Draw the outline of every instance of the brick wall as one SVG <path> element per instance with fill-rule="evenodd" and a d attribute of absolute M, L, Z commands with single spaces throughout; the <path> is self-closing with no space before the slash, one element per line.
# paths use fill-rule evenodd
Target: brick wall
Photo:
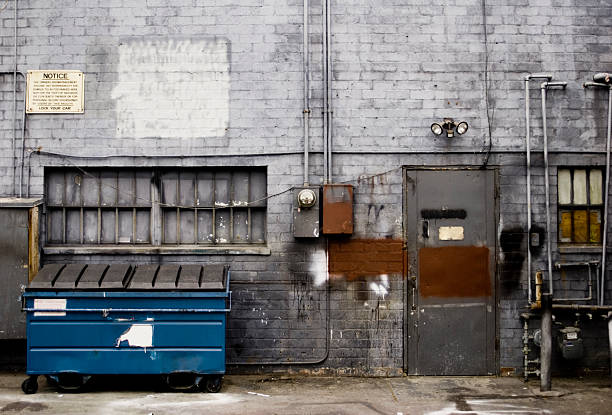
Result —
<path fill-rule="evenodd" d="M 498 312 L 500 366 L 521 369 L 520 320 L 526 297 L 525 225 L 524 74 L 547 71 L 569 84 L 566 91 L 549 91 L 548 118 L 551 153 L 551 200 L 556 200 L 556 166 L 604 164 L 606 93 L 581 87 L 594 73 L 609 70 L 612 63 L 612 9 L 596 1 L 487 1 L 485 29 L 480 0 L 414 1 L 349 0 L 332 3 L 334 181 L 355 184 L 355 240 L 403 239 L 403 183 L 401 166 L 482 166 L 491 134 L 492 150 L 488 165 L 499 168 Z M 76 69 L 86 73 L 85 113 L 72 115 L 29 115 L 26 124 L 26 147 L 81 157 L 75 159 L 38 155 L 26 156 L 22 192 L 42 195 L 44 166 L 268 166 L 268 195 L 302 184 L 302 1 L 220 0 L 204 5 L 191 1 L 21 0 L 18 21 L 18 69 Z M 291 192 L 269 199 L 266 235 L 271 256 L 118 256 L 112 261 L 162 262 L 232 262 L 234 299 L 228 334 L 228 363 L 257 364 L 325 361 L 307 367 L 346 373 L 397 374 L 404 368 L 405 283 L 400 272 L 385 277 L 335 278 L 326 286 L 327 240 L 295 241 L 291 228 Z M 322 183 L 321 0 L 311 2 L 311 184 Z M 21 114 L 17 113 L 16 161 L 12 159 L 13 75 L 0 75 L 0 196 L 17 193 L 12 166 L 19 165 Z M 13 70 L 13 3 L 0 12 L 0 71 Z M 534 224 L 544 228 L 544 184 L 541 154 L 534 154 L 532 191 Z M 429 125 L 446 117 L 469 122 L 469 133 L 451 140 L 431 135 Z M 531 82 L 532 146 L 537 153 L 543 146 L 538 82 Z M 599 254 L 582 251 L 561 255 L 553 236 L 554 260 L 597 259 Z M 75 261 L 108 262 L 108 258 L 94 255 L 77 257 L 44 256 L 44 262 Z M 571 284 L 556 275 L 564 294 L 583 293 L 580 276 Z M 608 364 L 601 352 L 594 352 L 585 364 L 598 368 Z M 545 268 L 545 250 L 534 255 L 534 269 Z M 592 350 L 606 350 L 603 338 L 589 337 Z M 24 83 L 18 79 L 17 104 L 21 109 Z"/>

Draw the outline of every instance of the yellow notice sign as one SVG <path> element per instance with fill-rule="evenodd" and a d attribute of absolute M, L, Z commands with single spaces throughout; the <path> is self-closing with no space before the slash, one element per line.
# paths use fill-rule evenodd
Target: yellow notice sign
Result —
<path fill-rule="evenodd" d="M 35 70 L 27 72 L 27 86 L 26 113 L 84 113 L 84 75 L 81 71 L 69 70 Z"/>

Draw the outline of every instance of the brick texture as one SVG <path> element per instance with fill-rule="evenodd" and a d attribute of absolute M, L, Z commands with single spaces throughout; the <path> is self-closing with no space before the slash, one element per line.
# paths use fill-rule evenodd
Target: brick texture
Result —
<path fill-rule="evenodd" d="M 498 170 L 499 211 L 498 270 L 498 355 L 500 366 L 522 369 L 520 312 L 525 311 L 527 284 L 525 245 L 524 75 L 531 72 L 546 72 L 569 84 L 566 90 L 548 91 L 548 113 L 553 217 L 552 244 L 554 260 L 597 260 L 600 254 L 583 249 L 561 255 L 556 240 L 556 166 L 604 165 L 607 98 L 604 91 L 582 89 L 582 83 L 612 65 L 612 9 L 606 1 L 489 0 L 484 11 L 480 0 L 379 0 L 348 0 L 332 3 L 333 119 L 333 180 L 355 185 L 354 239 L 404 239 L 404 230 L 402 166 L 482 166 L 485 161 Z M 26 153 L 21 184 L 21 111 L 13 125 L 13 4 L 0 11 L 0 195 L 43 195 L 45 166 L 121 167 L 142 166 L 268 166 L 268 195 L 302 184 L 303 121 L 302 2 L 294 0 L 140 1 L 125 0 L 19 1 L 17 66 L 20 71 L 39 69 L 76 69 L 86 73 L 85 114 L 29 115 L 25 126 L 25 147 L 66 154 L 77 159 Z M 233 370 L 259 370 L 264 363 L 285 363 L 291 367 L 348 374 L 400 374 L 405 367 L 406 283 L 399 271 L 370 280 L 334 278 L 327 283 L 327 240 L 297 241 L 292 236 L 291 192 L 269 199 L 267 215 L 267 241 L 271 256 L 242 255 L 164 256 L 163 262 L 222 262 L 232 264 L 234 300 L 228 331 L 228 362 Z M 321 1 L 311 1 L 311 114 L 310 161 L 311 185 L 323 183 L 322 139 L 322 34 Z M 538 82 L 530 83 L 533 162 L 532 192 L 534 225 L 545 228 L 542 123 Z M 607 367 L 606 340 L 598 319 L 586 325 L 589 355 L 581 363 L 590 368 Z M 469 122 L 469 132 L 451 139 L 430 134 L 430 125 L 447 117 Z M 585 275 L 554 273 L 560 296 L 580 296 L 585 294 Z M 43 262 L 78 261 L 109 262 L 101 256 L 43 256 Z M 160 258 L 145 255 L 113 258 L 117 262 L 157 262 Z M 533 270 L 546 268 L 546 252 L 535 252 Z M 403 264 L 402 251 L 388 249 L 388 263 Z M 17 107 L 23 107 L 24 81 L 17 80 Z"/>

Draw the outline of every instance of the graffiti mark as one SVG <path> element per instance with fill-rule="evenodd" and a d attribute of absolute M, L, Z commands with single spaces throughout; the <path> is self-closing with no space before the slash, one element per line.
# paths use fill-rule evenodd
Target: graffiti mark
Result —
<path fill-rule="evenodd" d="M 377 222 L 379 219 L 381 211 L 384 209 L 384 205 L 381 205 L 377 206 L 373 204 L 368 205 L 368 223 L 370 223 Z M 372 217 L 372 210 L 374 214 L 374 217 Z"/>

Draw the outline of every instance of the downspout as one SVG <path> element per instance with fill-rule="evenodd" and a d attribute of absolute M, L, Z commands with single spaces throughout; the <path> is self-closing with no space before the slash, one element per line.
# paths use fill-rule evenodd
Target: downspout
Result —
<path fill-rule="evenodd" d="M 545 79 L 549 82 L 552 78 L 552 75 L 544 74 L 530 74 L 525 77 L 525 107 L 526 143 L 526 180 L 527 214 L 527 274 L 528 296 L 528 305 L 532 304 L 531 272 L 532 266 L 531 243 L 531 228 L 532 224 L 531 203 L 531 163 L 530 132 L 530 108 L 529 85 L 529 81 L 532 79 Z"/>
<path fill-rule="evenodd" d="M 583 88 L 593 87 L 608 88 L 608 103 L 607 126 L 606 153 L 606 167 L 604 205 L 604 222 L 602 240 L 601 268 L 600 279 L 598 305 L 604 306 L 605 283 L 606 271 L 607 247 L 608 219 L 609 203 L 610 160 L 612 127 L 612 85 L 604 82 L 610 82 L 610 75 L 606 73 L 595 74 L 593 78 L 596 82 L 587 82 L 583 84 Z"/>
<path fill-rule="evenodd" d="M 559 87 L 564 89 L 568 83 L 564 82 L 543 82 L 541 85 L 541 97 L 542 109 L 544 150 L 545 186 L 546 224 L 547 260 L 547 265 L 549 285 L 548 293 L 552 298 L 553 292 L 552 263 L 551 231 L 550 204 L 549 166 L 548 155 L 547 117 L 546 119 L 546 90 L 551 87 Z"/>
<path fill-rule="evenodd" d="M 19 198 L 23 197 L 23 183 L 24 173 L 25 151 L 25 134 L 26 112 L 26 103 L 27 87 L 24 83 L 24 89 L 23 102 L 24 108 L 22 114 L 21 146 L 20 170 L 19 185 Z M 21 74 L 24 78 L 24 82 L 26 82 L 25 75 Z"/>
<path fill-rule="evenodd" d="M 326 20 L 328 4 L 327 5 L 328 0 L 324 0 L 322 3 L 322 30 L 323 34 L 322 39 L 322 67 L 323 89 L 323 107 L 322 111 L 323 125 L 323 183 L 328 185 L 328 116 L 329 112 L 327 90 L 328 92 L 328 86 L 327 67 L 328 63 L 327 58 L 327 44 L 328 40 L 327 31 L 327 20 Z"/>
<path fill-rule="evenodd" d="M 608 222 L 609 198 L 610 166 L 611 139 L 612 117 L 612 85 L 609 85 L 608 90 L 608 106 L 607 129 L 606 152 L 606 176 L 605 181 L 606 185 L 604 201 L 604 224 L 602 246 L 601 272 L 600 295 L 599 303 L 601 306 L 605 305 L 605 287 L 606 273 L 607 242 Z M 609 76 L 607 80 L 609 81 Z"/>
<path fill-rule="evenodd" d="M 304 89 L 303 93 L 304 107 L 303 112 L 304 134 L 304 187 L 309 185 L 309 121 L 310 109 L 310 88 L 309 83 L 310 79 L 309 68 L 309 29 L 308 25 L 309 15 L 309 4 L 308 0 L 303 0 L 303 67 Z"/>
<path fill-rule="evenodd" d="M 328 155 L 327 159 L 328 165 L 328 182 L 333 183 L 332 167 L 333 141 L 333 116 L 332 93 L 332 84 L 333 80 L 332 69 L 331 46 L 332 45 L 331 26 L 331 0 L 325 0 L 326 8 L 325 6 L 326 18 L 326 34 L 325 36 L 327 44 L 326 51 L 326 62 L 327 60 L 326 71 L 327 83 L 326 87 L 327 103 L 327 110 L 328 122 L 327 120 Z"/>
<path fill-rule="evenodd" d="M 14 57 L 13 80 L 13 129 L 14 133 L 12 145 L 12 153 L 13 183 L 12 194 L 15 195 L 16 193 L 15 189 L 16 183 L 16 159 L 15 155 L 17 135 L 16 130 L 16 115 L 17 109 L 16 98 L 17 80 L 16 82 L 17 74 L 18 59 L 17 50 L 17 37 L 18 33 L 17 29 L 18 25 L 17 18 L 18 20 L 18 0 L 14 0 Z M 25 108 L 25 102 L 24 105 Z"/>

